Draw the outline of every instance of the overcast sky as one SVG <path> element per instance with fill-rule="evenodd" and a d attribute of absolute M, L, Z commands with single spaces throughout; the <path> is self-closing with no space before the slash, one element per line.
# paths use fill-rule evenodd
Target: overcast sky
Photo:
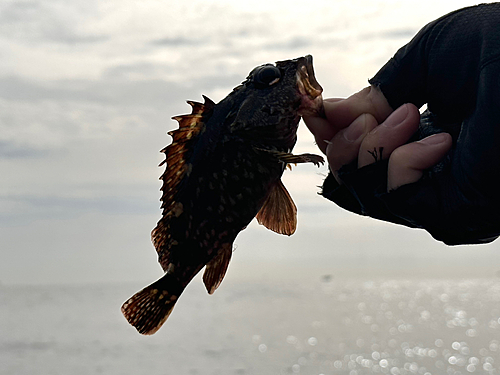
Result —
<path fill-rule="evenodd" d="M 102 1 L 92 0 L 0 1 L 0 234 L 0 283 L 68 283 L 152 280 L 162 274 L 149 235 L 160 216 L 159 201 L 161 149 L 171 141 L 166 132 L 178 126 L 170 118 L 190 111 L 184 100 L 200 100 L 203 93 L 218 102 L 258 64 L 313 54 L 317 78 L 324 88 L 324 97 L 343 97 L 363 88 L 378 69 L 427 22 L 474 1 L 367 1 L 363 0 L 309 1 L 139 1 L 124 0 Z M 237 248 L 227 277 L 257 277 L 270 274 L 345 273 L 382 275 L 422 273 L 437 275 L 495 275 L 500 268 L 500 244 L 449 248 L 431 239 L 425 232 L 386 224 L 348 213 L 316 195 L 328 169 L 300 165 L 283 178 L 299 209 L 298 232 L 290 238 L 279 236 L 254 223 L 236 239 Z M 309 132 L 301 125 L 296 152 L 317 152 Z"/>

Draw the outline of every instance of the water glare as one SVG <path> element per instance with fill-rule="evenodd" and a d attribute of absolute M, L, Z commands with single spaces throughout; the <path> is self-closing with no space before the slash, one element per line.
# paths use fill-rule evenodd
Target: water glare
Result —
<path fill-rule="evenodd" d="M 500 290 L 496 281 L 474 280 L 455 282 L 450 280 L 362 282 L 349 282 L 341 283 L 337 280 L 331 284 L 328 293 L 324 292 L 324 315 L 319 315 L 316 324 L 310 324 L 308 329 L 299 334 L 285 336 L 286 342 L 295 353 L 289 368 L 290 372 L 315 375 L 320 371 L 326 374 L 357 374 L 419 375 L 483 373 L 490 375 L 500 375 L 500 369 L 495 358 L 499 358 L 500 346 L 500 326 L 498 322 L 500 311 L 497 307 L 485 308 L 484 300 L 500 300 Z M 331 331 L 339 334 L 338 338 L 330 336 Z M 336 320 L 328 320 L 331 314 L 336 316 Z"/>

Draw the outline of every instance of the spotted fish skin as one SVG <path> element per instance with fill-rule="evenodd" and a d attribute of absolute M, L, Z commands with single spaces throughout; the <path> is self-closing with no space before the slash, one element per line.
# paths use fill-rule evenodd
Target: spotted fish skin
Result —
<path fill-rule="evenodd" d="M 255 216 L 261 224 L 279 233 L 290 235 L 296 230 L 296 206 L 280 180 L 286 164 L 310 162 L 317 164 L 324 162 L 320 156 L 308 154 L 294 155 L 290 153 L 296 142 L 296 134 L 301 115 L 322 111 L 321 87 L 314 77 L 311 56 L 263 65 L 252 70 L 247 79 L 218 104 L 205 97 L 205 103 L 188 102 L 192 107 L 192 114 L 174 117 L 179 123 L 179 129 L 169 133 L 173 138 L 173 143 L 164 149 L 167 167 L 162 177 L 162 217 L 152 232 L 152 239 L 158 254 L 159 262 L 165 272 L 163 277 L 136 294 L 123 304 L 122 311 L 126 318 L 140 333 L 151 334 L 157 331 L 167 318 L 183 290 L 196 274 L 206 265 L 203 281 L 211 295 L 222 281 L 231 257 L 233 244 L 238 233 L 246 227 Z"/>

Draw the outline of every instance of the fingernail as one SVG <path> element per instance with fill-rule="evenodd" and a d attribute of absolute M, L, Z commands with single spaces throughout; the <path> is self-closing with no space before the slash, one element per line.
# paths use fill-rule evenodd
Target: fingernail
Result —
<path fill-rule="evenodd" d="M 353 142 L 359 139 L 364 132 L 365 128 L 366 119 L 363 119 L 363 121 L 356 121 L 353 123 L 347 128 L 346 129 L 344 133 L 344 137 L 347 141 L 352 142 Z"/>
<path fill-rule="evenodd" d="M 395 127 L 402 123 L 405 120 L 408 115 L 408 106 L 405 104 L 392 113 L 383 123 L 384 126 L 389 127 Z"/>
<path fill-rule="evenodd" d="M 447 133 L 438 133 L 425 138 L 417 142 L 420 143 L 430 145 L 435 145 L 444 142 L 448 137 Z"/>

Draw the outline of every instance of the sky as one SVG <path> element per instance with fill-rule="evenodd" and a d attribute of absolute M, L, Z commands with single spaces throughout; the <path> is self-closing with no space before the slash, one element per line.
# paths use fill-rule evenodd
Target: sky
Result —
<path fill-rule="evenodd" d="M 313 54 L 317 79 L 324 88 L 324 97 L 345 97 L 365 87 L 369 78 L 426 23 L 461 6 L 474 5 L 473 1 L 388 0 L 270 1 L 237 2 L 226 0 L 185 2 L 146 0 L 4 1 L 0 2 L 0 242 L 0 283 L 11 284 L 90 283 L 154 280 L 162 274 L 149 235 L 160 216 L 160 150 L 171 141 L 165 133 L 178 125 L 170 117 L 191 111 L 185 100 L 200 100 L 203 94 L 218 102 L 246 77 L 252 68 L 263 63 Z M 500 250 L 496 241 L 491 245 L 448 247 L 432 239 L 427 233 L 380 222 L 345 212 L 317 194 L 328 169 L 301 164 L 282 178 L 299 208 L 298 231 L 291 237 L 278 236 L 254 222 L 237 237 L 233 260 L 226 278 L 301 277 L 318 274 L 376 276 L 406 275 L 445 276 L 496 276 L 500 269 Z M 302 123 L 295 152 L 318 152 L 311 136 Z"/>

